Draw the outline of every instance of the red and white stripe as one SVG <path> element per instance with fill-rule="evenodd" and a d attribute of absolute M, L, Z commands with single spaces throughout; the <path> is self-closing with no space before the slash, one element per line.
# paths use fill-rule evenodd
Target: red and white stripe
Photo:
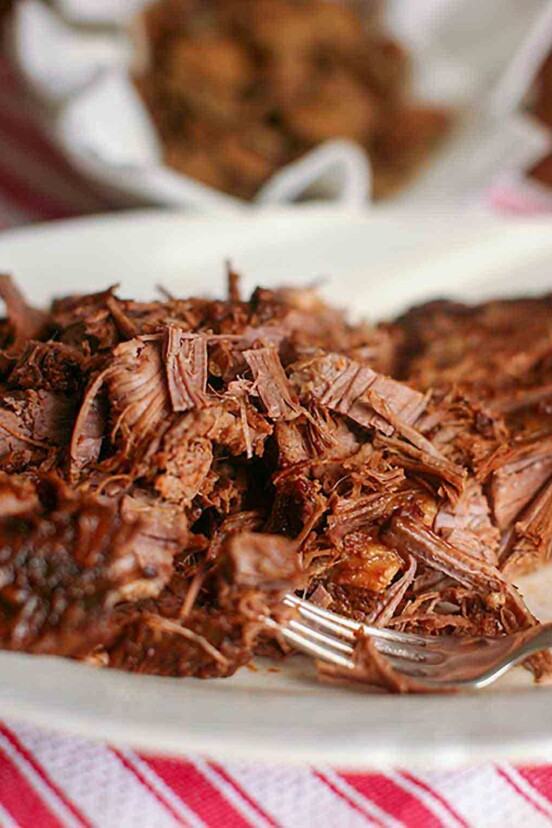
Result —
<path fill-rule="evenodd" d="M 109 209 L 109 200 L 99 193 L 75 171 L 52 143 L 40 130 L 33 115 L 33 107 L 23 91 L 6 59 L 0 56 L 0 229 L 35 221 L 63 218 Z"/>
<path fill-rule="evenodd" d="M 508 764 L 482 764 L 457 770 L 414 772 L 390 770 L 363 773 L 339 771 L 329 767 L 288 766 L 246 762 L 216 762 L 194 756 L 186 759 L 140 755 L 128 749 L 116 749 L 77 739 L 62 737 L 24 724 L 0 725 L 0 828 L 47 828 L 92 826 L 164 828 L 170 826 L 245 828 L 289 828 L 320 826 L 400 828 L 477 828 L 486 826 L 542 828 L 552 825 L 552 766 L 516 768 Z"/>
<path fill-rule="evenodd" d="M 544 765 L 539 767 L 532 767 L 518 768 L 516 772 L 531 788 L 534 794 L 539 796 L 539 801 L 543 803 L 548 803 L 548 807 L 552 807 L 552 766 Z"/>
<path fill-rule="evenodd" d="M 29 814 L 36 820 L 36 824 L 43 825 L 47 828 L 62 825 L 73 828 L 87 824 L 67 801 L 65 794 L 54 785 L 33 756 L 22 746 L 14 735 L 6 728 L 2 726 L 0 734 L 0 750 L 3 762 L 1 795 L 3 808 L 18 822 Z"/>
<path fill-rule="evenodd" d="M 326 825 L 344 826 L 355 828 L 362 826 L 383 824 L 371 819 L 324 780 L 321 774 L 306 766 L 299 767 L 282 765 L 276 766 L 238 762 L 221 765 L 229 779 L 233 780 L 237 790 L 251 802 L 258 803 L 264 815 L 272 818 L 272 824 L 289 826 L 289 828 L 301 828 L 312 823 L 316 813 L 326 821 Z"/>
<path fill-rule="evenodd" d="M 525 791 L 514 780 L 515 770 L 508 765 L 497 766 L 487 763 L 462 769 L 458 771 L 440 772 L 436 771 L 426 772 L 423 776 L 425 783 L 445 801 L 454 803 L 455 812 L 469 825 L 499 825 L 505 828 L 518 828 L 523 825 L 539 828 L 552 825 L 552 814 L 538 803 L 532 793 L 530 783 L 524 782 Z"/>
<path fill-rule="evenodd" d="M 411 792 L 410 787 L 405 785 L 399 774 L 392 771 L 385 773 L 347 773 L 341 772 L 341 777 L 360 795 L 391 815 L 403 825 L 422 825 L 426 828 L 439 828 L 443 823 L 427 805 L 420 799 L 419 794 Z"/>
<path fill-rule="evenodd" d="M 93 743 L 56 736 L 26 725 L 15 725 L 10 728 L 23 748 L 32 756 L 44 775 L 61 791 L 80 816 L 83 824 L 113 828 L 134 828 L 140 824 L 157 828 L 172 828 L 177 825 L 192 825 L 187 821 L 180 818 L 163 798 L 140 778 L 110 748 Z"/>

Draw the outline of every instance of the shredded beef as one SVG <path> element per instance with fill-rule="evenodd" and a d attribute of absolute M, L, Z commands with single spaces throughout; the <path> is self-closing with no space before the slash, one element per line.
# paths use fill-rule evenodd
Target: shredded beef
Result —
<path fill-rule="evenodd" d="M 295 369 L 293 376 L 294 383 L 302 397 L 308 399 L 310 396 L 329 409 L 348 416 L 360 425 L 367 427 L 375 427 L 388 434 L 392 433 L 397 424 L 413 425 L 425 408 L 425 399 L 422 394 L 390 378 L 378 374 L 369 367 L 358 363 L 343 356 L 328 355 L 306 360 Z M 385 407 L 382 411 L 378 404 L 381 400 Z M 392 422 L 389 414 L 393 415 Z"/>
<path fill-rule="evenodd" d="M 255 391 L 261 399 L 268 416 L 275 420 L 288 420 L 299 416 L 300 412 L 296 397 L 289 384 L 281 364 L 277 351 L 267 347 L 244 352 L 244 357 L 253 374 Z"/>
<path fill-rule="evenodd" d="M 29 504 L 29 509 L 2 516 L 0 523 L 1 550 L 0 557 L 0 644 L 7 649 L 52 654 L 79 655 L 108 642 L 117 630 L 111 612 L 118 602 L 147 595 L 150 576 L 147 561 L 140 561 L 133 547 L 138 526 L 120 519 L 115 510 L 92 499 L 67 492 L 43 491 L 44 502 Z"/>
<path fill-rule="evenodd" d="M 543 439 L 527 441 L 516 444 L 501 459 L 499 466 L 492 474 L 490 492 L 495 521 L 498 528 L 503 530 L 510 526 L 526 505 L 531 502 L 541 487 L 552 475 L 552 434 Z"/>
<path fill-rule="evenodd" d="M 431 635 L 504 635 L 537 624 L 510 580 L 514 573 L 539 566 L 552 555 L 552 505 L 550 299 L 497 302 L 473 308 L 437 302 L 381 326 L 353 325 L 308 289 L 255 290 L 248 301 L 240 296 L 236 274 L 229 273 L 229 297 L 221 300 L 167 296 L 161 301 L 139 302 L 118 297 L 114 289 L 56 300 L 47 314 L 30 309 L 10 280 L 0 280 L 9 318 L 0 327 L 0 646 L 7 649 L 64 655 L 137 672 L 200 677 L 228 676 L 259 653 L 288 653 L 276 624 L 291 617 L 282 600 L 291 591 L 356 620 Z M 321 666 L 323 679 L 356 679 L 395 691 L 426 690 L 422 684 L 397 674 L 382 654 L 361 638 L 355 649 L 356 674 Z M 540 678 L 551 673 L 551 658 L 541 654 L 526 665 Z"/>
<path fill-rule="evenodd" d="M 93 377 L 85 393 L 78 414 L 75 421 L 71 438 L 69 464 L 69 477 L 73 482 L 77 481 L 81 473 L 88 468 L 92 468 L 98 462 L 103 444 L 109 440 L 107 433 L 107 401 L 102 393 L 105 377 L 105 371 Z"/>
<path fill-rule="evenodd" d="M 124 455 L 131 458 L 134 452 L 143 450 L 149 439 L 153 437 L 166 422 L 170 412 L 170 404 L 161 351 L 161 343 L 155 338 L 144 337 L 131 340 L 118 345 L 113 352 L 113 360 L 106 375 L 111 414 L 112 438 L 121 442 Z"/>
<path fill-rule="evenodd" d="M 27 341 L 38 338 L 46 327 L 48 318 L 43 312 L 28 305 L 23 295 L 9 275 L 0 275 L 0 297 L 5 303 L 7 315 L 7 321 L 11 329 L 11 343 L 15 350 L 25 345 Z"/>
<path fill-rule="evenodd" d="M 41 466 L 53 460 L 57 450 L 69 444 L 74 406 L 73 401 L 65 395 L 41 390 L 15 390 L 5 392 L 0 400 L 0 466 L 8 471 L 23 471 L 32 466 Z"/>
<path fill-rule="evenodd" d="M 203 594 L 192 611 L 186 611 L 188 586 L 177 571 L 169 585 L 155 601 L 145 601 L 129 611 L 135 616 L 128 620 L 119 639 L 108 651 L 108 665 L 133 671 L 175 676 L 194 676 L 202 678 L 228 676 L 251 659 L 255 645 L 264 629 L 263 618 L 274 618 L 284 621 L 290 612 L 280 603 L 286 592 L 301 586 L 302 575 L 294 545 L 284 538 L 246 532 L 242 534 L 230 534 L 219 551 L 217 562 L 203 580 Z"/>
<path fill-rule="evenodd" d="M 42 389 L 72 395 L 81 393 L 83 388 L 86 369 L 84 358 L 78 350 L 59 342 L 43 342 L 31 341 L 25 346 L 17 360 L 9 376 L 9 385 L 15 388 L 37 390 Z"/>
<path fill-rule="evenodd" d="M 165 359 L 168 387 L 172 405 L 174 411 L 186 411 L 192 408 L 201 406 L 204 402 L 207 378 L 207 342 L 205 336 L 182 333 L 175 325 L 168 326 L 165 348 Z"/>
<path fill-rule="evenodd" d="M 548 559 L 548 527 L 550 519 L 546 497 L 540 493 L 552 476 L 552 296 L 493 301 L 474 306 L 439 301 L 412 309 L 392 326 L 397 347 L 395 367 L 400 376 L 411 381 L 422 390 L 431 386 L 444 390 L 454 387 L 454 395 L 478 411 L 478 419 L 466 430 L 465 423 L 453 444 L 461 446 L 464 458 L 482 483 L 491 505 L 493 522 L 501 534 L 501 566 L 506 566 L 510 575 L 535 568 Z M 426 419 L 429 430 L 437 420 L 430 413 Z"/>
<path fill-rule="evenodd" d="M 447 503 L 442 505 L 436 515 L 434 522 L 434 529 L 452 545 L 491 564 L 498 564 L 498 549 L 500 537 L 498 529 L 491 521 L 489 504 L 481 486 L 476 480 L 470 478 L 461 497 L 455 504 Z"/>
<path fill-rule="evenodd" d="M 531 571 L 537 566 L 550 560 L 552 553 L 552 481 L 551 479 L 534 499 L 516 522 L 503 559 L 503 570 L 508 573 L 515 573 Z"/>

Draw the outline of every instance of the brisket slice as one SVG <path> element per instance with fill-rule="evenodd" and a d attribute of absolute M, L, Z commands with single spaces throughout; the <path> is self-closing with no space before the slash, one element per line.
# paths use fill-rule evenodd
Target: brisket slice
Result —
<path fill-rule="evenodd" d="M 426 400 L 423 394 L 390 378 L 378 374 L 368 367 L 338 354 L 329 354 L 308 359 L 293 368 L 292 381 L 302 399 L 314 398 L 322 405 L 332 410 L 349 417 L 360 425 L 369 428 L 374 427 L 386 434 L 392 434 L 397 423 L 409 426 L 414 424 L 426 407 Z M 377 410 L 379 401 L 384 403 L 386 408 L 397 420 L 391 424 L 387 415 Z"/>
<path fill-rule="evenodd" d="M 489 505 L 480 483 L 470 478 L 459 500 L 454 504 L 447 502 L 441 505 L 436 515 L 434 523 L 434 530 L 454 547 L 463 551 L 492 565 L 498 565 L 498 551 L 500 535 L 498 530 L 491 520 Z"/>
<path fill-rule="evenodd" d="M 539 493 L 516 521 L 502 558 L 502 569 L 508 575 L 516 575 L 529 572 L 549 561 L 552 555 L 552 480 L 550 480 Z"/>
<path fill-rule="evenodd" d="M 392 463 L 413 475 L 420 474 L 441 483 L 449 498 L 455 502 L 463 492 L 467 475 L 465 469 L 440 454 L 435 455 L 418 448 L 407 441 L 381 435 L 377 435 L 374 440 L 374 445 L 385 450 L 392 458 Z"/>
<path fill-rule="evenodd" d="M 499 593 L 507 593 L 511 588 L 497 568 L 453 546 L 420 522 L 407 515 L 397 515 L 392 520 L 383 537 L 387 544 L 402 554 L 416 558 L 419 562 L 438 570 L 467 587 L 478 590 L 484 594 Z"/>
<path fill-rule="evenodd" d="M 106 370 L 95 376 L 86 389 L 72 432 L 69 455 L 69 478 L 72 482 L 76 483 L 83 472 L 94 467 L 98 463 L 103 444 L 110 440 L 106 435 L 108 418 L 107 401 L 104 392 L 104 386 Z"/>
<path fill-rule="evenodd" d="M 407 499 L 405 492 L 399 491 L 379 491 L 374 493 L 347 498 L 333 497 L 330 505 L 330 509 L 327 519 L 328 530 L 326 535 L 337 546 L 349 534 L 357 531 L 372 523 L 383 523 L 401 506 L 406 505 Z"/>

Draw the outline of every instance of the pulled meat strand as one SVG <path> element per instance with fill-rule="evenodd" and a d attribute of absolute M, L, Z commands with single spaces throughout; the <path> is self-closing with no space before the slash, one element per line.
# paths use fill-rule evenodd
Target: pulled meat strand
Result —
<path fill-rule="evenodd" d="M 289 384 L 280 361 L 277 351 L 273 348 L 265 348 L 267 347 L 245 351 L 243 355 L 253 375 L 254 381 L 254 390 L 260 397 L 267 413 L 270 418 L 276 420 L 289 420 L 297 417 L 302 413 L 296 397 Z"/>
<path fill-rule="evenodd" d="M 164 354 L 169 392 L 173 410 L 180 413 L 205 404 L 205 396 L 207 380 L 207 342 L 204 336 L 186 333 L 172 324 L 168 327 Z"/>
<path fill-rule="evenodd" d="M 17 349 L 22 346 L 28 341 L 39 338 L 47 323 L 47 315 L 41 311 L 28 305 L 23 295 L 11 277 L 5 274 L 0 274 L 0 295 L 6 306 L 8 320 L 13 330 L 13 347 Z"/>

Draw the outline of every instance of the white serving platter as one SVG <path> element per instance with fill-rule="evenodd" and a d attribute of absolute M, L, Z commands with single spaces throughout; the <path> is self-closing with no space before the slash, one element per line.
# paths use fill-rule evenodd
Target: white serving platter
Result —
<path fill-rule="evenodd" d="M 160 283 L 180 295 L 222 291 L 224 258 L 244 273 L 244 287 L 323 280 L 323 293 L 358 314 L 380 319 L 422 299 L 445 295 L 474 300 L 500 294 L 532 293 L 552 290 L 552 219 L 520 222 L 492 219 L 484 216 L 413 214 L 386 209 L 348 215 L 328 209 L 298 208 L 253 216 L 210 219 L 163 212 L 134 212 L 29 228 L 0 235 L 0 271 L 12 271 L 34 303 L 44 303 L 55 294 L 91 291 L 120 281 L 122 294 L 148 298 Z M 146 750 L 290 761 L 328 761 L 341 766 L 411 765 L 419 763 L 443 766 L 471 760 L 505 758 L 527 761 L 552 759 L 552 689 L 531 686 L 528 674 L 520 669 L 489 691 L 473 695 L 395 697 L 318 685 L 309 661 L 294 657 L 273 672 L 265 662 L 255 671 L 243 670 L 231 679 L 208 681 L 165 679 L 102 670 L 61 659 L 0 653 L 0 717 L 21 719 L 69 733 L 136 746 Z M 544 620 L 552 619 L 552 571 L 543 571 L 521 585 L 531 607 Z"/>

